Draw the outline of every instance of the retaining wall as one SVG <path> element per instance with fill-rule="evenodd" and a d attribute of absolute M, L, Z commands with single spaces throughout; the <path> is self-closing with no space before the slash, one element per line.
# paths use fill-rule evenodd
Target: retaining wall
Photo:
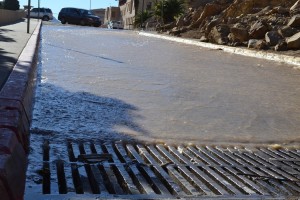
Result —
<path fill-rule="evenodd" d="M 8 10 L 2 9 L 0 9 L 0 24 L 7 24 L 15 22 L 25 17 L 26 15 L 24 11 L 23 10 L 15 11 Z"/>
<path fill-rule="evenodd" d="M 35 92 L 36 76 L 37 47 L 39 42 L 39 34 L 41 25 L 40 21 L 21 54 L 8 79 L 4 86 L 0 92 L 0 200 L 22 200 L 24 195 L 27 163 L 27 157 L 29 149 L 29 130 L 32 117 L 32 113 L 33 101 Z"/>

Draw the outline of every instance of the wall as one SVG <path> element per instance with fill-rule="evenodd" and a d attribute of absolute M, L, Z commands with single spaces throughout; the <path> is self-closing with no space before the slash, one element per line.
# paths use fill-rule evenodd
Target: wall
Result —
<path fill-rule="evenodd" d="M 120 12 L 120 8 L 118 7 L 108 7 L 105 12 L 104 24 L 106 24 L 110 21 L 119 21 L 121 19 Z"/>
<path fill-rule="evenodd" d="M 120 5 L 120 9 L 122 17 L 124 28 L 125 29 L 131 29 L 133 28 L 134 18 L 136 13 L 135 8 L 134 0 L 127 0 L 127 2 L 122 5 Z"/>
<path fill-rule="evenodd" d="M 0 24 L 7 24 L 15 22 L 19 20 L 20 19 L 21 19 L 26 16 L 25 12 L 22 10 L 18 11 L 14 11 L 2 9 L 0 9 Z"/>

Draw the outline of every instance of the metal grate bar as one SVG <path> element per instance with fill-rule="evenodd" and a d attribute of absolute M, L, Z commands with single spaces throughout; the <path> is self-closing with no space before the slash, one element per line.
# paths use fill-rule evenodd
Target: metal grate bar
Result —
<path fill-rule="evenodd" d="M 43 194 L 57 195 L 62 194 L 72 194 L 76 195 L 95 194 L 105 198 L 117 195 L 130 197 L 144 195 L 152 199 L 173 198 L 191 198 L 195 197 L 214 198 L 261 198 L 286 197 L 291 198 L 300 196 L 300 171 L 299 162 L 300 154 L 298 149 L 275 149 L 260 147 L 231 147 L 188 145 L 190 146 L 174 146 L 158 144 L 136 144 L 120 142 L 67 141 L 65 145 L 59 144 L 52 144 L 47 141 L 42 141 L 42 147 L 41 164 L 35 164 L 41 169 L 37 171 L 43 185 L 38 186 Z M 28 177 L 34 177 L 33 173 Z M 29 166 L 30 170 L 34 168 Z"/>
<path fill-rule="evenodd" d="M 119 179 L 121 183 L 121 184 L 129 194 L 137 194 L 141 193 L 139 191 L 132 181 L 132 180 L 130 176 L 123 165 L 116 167 L 117 172 L 118 170 Z M 106 148 L 108 153 L 112 155 L 112 158 L 115 163 L 120 163 L 120 161 L 118 158 L 118 157 L 113 149 L 113 146 L 111 145 L 105 145 L 105 149 Z"/>
<path fill-rule="evenodd" d="M 204 192 L 207 191 L 207 195 L 212 195 L 213 193 L 218 194 L 227 195 L 230 194 L 221 187 L 214 181 L 208 176 L 205 174 L 198 168 L 192 165 L 190 167 L 191 171 L 189 171 L 186 167 L 182 167 L 179 165 L 181 165 L 180 161 L 176 161 L 178 160 L 166 150 L 162 145 L 158 145 L 157 147 L 164 155 L 168 157 L 168 159 L 173 160 L 175 165 L 178 165 L 178 169 L 182 171 L 183 174 L 185 174 L 186 178 L 192 182 L 196 187 Z M 210 190 L 207 190 L 206 191 L 206 186 L 205 188 L 201 187 L 203 186 L 203 182 L 205 182 L 209 185 L 210 189 Z M 184 160 L 187 162 L 189 161 L 185 158 L 181 158 Z M 211 190 L 213 190 L 215 192 L 210 191 Z M 187 163 L 182 162 L 185 164 Z"/>
<path fill-rule="evenodd" d="M 135 163 L 129 157 L 127 154 L 127 153 L 123 146 L 118 145 L 118 147 L 117 148 L 120 153 L 128 164 L 127 166 L 130 170 L 131 172 L 131 176 L 133 180 L 138 186 L 139 190 L 144 194 L 151 194 L 151 195 L 155 194 L 155 193 L 149 184 L 148 184 L 146 179 L 145 178 L 138 169 Z M 139 161 L 135 160 L 137 163 L 142 163 L 142 160 Z M 128 150 L 130 154 L 130 149 L 128 149 Z"/>
<path fill-rule="evenodd" d="M 142 158 L 132 145 L 127 145 L 127 147 L 131 155 L 140 163 L 138 166 L 143 173 L 149 183 L 157 194 L 170 194 L 167 189 L 155 175 L 152 171 L 147 164 L 142 164 L 144 163 Z M 139 146 L 136 147 L 139 148 Z"/>
<path fill-rule="evenodd" d="M 83 192 L 84 193 L 92 193 L 92 188 L 91 188 L 88 175 L 85 169 L 86 169 L 86 164 L 79 164 L 73 166 L 74 173 L 76 174 L 76 181 L 81 182 L 77 184 L 80 188 L 78 192 L 79 193 Z M 75 159 L 78 160 L 79 155 L 84 154 L 82 147 L 82 143 L 80 143 L 76 145 L 74 144 L 72 144 L 72 148 L 74 153 Z"/>
<path fill-rule="evenodd" d="M 215 168 L 218 172 L 224 176 L 225 175 L 235 186 L 238 190 L 243 192 L 243 193 L 251 195 L 252 194 L 256 194 L 256 192 L 255 192 L 250 188 L 242 182 L 239 180 L 234 176 L 232 175 L 236 174 L 236 171 L 231 168 L 227 168 L 232 170 L 230 171 L 234 173 L 229 173 L 222 168 L 220 167 L 215 167 Z M 227 165 L 222 161 L 218 160 L 212 153 L 203 148 L 199 147 L 197 147 L 199 151 L 201 151 L 204 155 L 208 157 L 216 163 L 220 165 Z M 198 152 L 195 152 L 197 156 L 199 156 Z"/>
<path fill-rule="evenodd" d="M 264 195 L 268 195 L 268 193 L 264 190 L 257 186 L 255 182 L 250 179 L 246 178 L 245 176 L 239 175 L 240 171 L 237 170 L 240 168 L 234 167 L 234 162 L 230 161 L 229 157 L 226 156 L 221 154 L 220 152 L 213 148 L 207 147 L 206 147 L 214 156 L 217 161 L 221 164 L 224 165 L 229 164 L 232 166 L 226 166 L 225 169 L 228 170 L 231 174 L 235 175 L 243 182 L 255 191 L 260 194 Z M 246 189 L 247 191 L 247 187 L 242 189 Z M 247 193 L 251 194 L 250 191 Z"/>
<path fill-rule="evenodd" d="M 169 164 L 167 163 L 160 163 L 159 165 L 151 155 L 150 152 L 155 153 L 151 150 L 153 150 L 153 146 L 148 146 L 148 148 L 149 152 L 148 153 L 144 147 L 139 147 L 143 150 L 143 154 L 140 156 L 143 156 L 146 161 L 152 165 L 155 175 L 158 176 L 167 187 L 169 191 L 170 191 L 172 195 L 182 195 L 184 194 L 182 190 L 180 188 L 168 175 L 163 168 L 164 166 L 164 168 Z"/>
<path fill-rule="evenodd" d="M 152 165 L 148 165 L 146 166 L 142 166 L 143 171 L 149 175 L 149 177 L 151 180 L 156 186 L 159 191 L 160 194 L 164 194 L 169 195 L 170 193 L 169 191 L 163 183 L 162 183 L 160 178 L 156 176 L 156 174 L 151 170 L 153 170 L 153 166 Z M 140 145 L 135 146 L 137 147 L 138 151 L 141 156 L 145 157 L 144 154 L 148 154 L 148 152 L 144 146 Z"/>
<path fill-rule="evenodd" d="M 201 168 L 207 173 L 204 174 L 207 174 L 213 179 L 220 185 L 222 186 L 224 190 L 225 190 L 230 194 L 240 194 L 240 192 L 229 183 L 227 179 L 222 178 L 220 175 L 215 172 L 213 168 L 206 166 L 203 165 Z M 188 165 L 194 165 L 190 161 L 182 156 L 179 152 L 174 149 L 174 147 L 169 147 L 169 149 L 172 153 L 174 155 L 183 162 Z M 181 149 L 183 148 L 181 147 L 180 147 Z"/>

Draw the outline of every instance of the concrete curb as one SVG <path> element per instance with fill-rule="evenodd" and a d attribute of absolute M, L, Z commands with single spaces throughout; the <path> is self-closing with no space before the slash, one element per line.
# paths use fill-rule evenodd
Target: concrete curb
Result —
<path fill-rule="evenodd" d="M 140 35 L 157 38 L 186 44 L 198 46 L 206 48 L 215 49 L 221 49 L 226 52 L 235 54 L 264 59 L 295 65 L 294 69 L 300 69 L 300 57 L 284 55 L 277 53 L 272 53 L 264 51 L 259 51 L 243 48 L 232 47 L 223 45 L 216 45 L 216 44 L 200 42 L 192 39 L 188 39 L 176 37 L 157 34 L 146 32 L 139 32 L 138 34 Z"/>
<path fill-rule="evenodd" d="M 25 189 L 25 185 L 27 162 L 27 154 L 29 150 L 29 132 L 32 116 L 32 112 L 35 86 L 36 84 L 36 75 L 37 47 L 39 43 L 41 23 L 41 20 L 36 27 L 25 47 L 20 55 L 18 60 L 13 69 L 6 83 L 0 92 L 0 174 L 0 195 L 2 200 L 18 200 L 23 199 Z"/>

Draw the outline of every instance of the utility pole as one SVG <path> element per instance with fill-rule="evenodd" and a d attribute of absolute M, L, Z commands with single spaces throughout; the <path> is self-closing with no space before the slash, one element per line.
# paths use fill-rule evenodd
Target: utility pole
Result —
<path fill-rule="evenodd" d="M 40 20 L 40 0 L 38 0 L 38 20 Z"/>
<path fill-rule="evenodd" d="M 30 31 L 30 12 L 31 4 L 31 0 L 28 0 L 28 5 L 27 20 L 27 33 L 31 32 Z"/>

